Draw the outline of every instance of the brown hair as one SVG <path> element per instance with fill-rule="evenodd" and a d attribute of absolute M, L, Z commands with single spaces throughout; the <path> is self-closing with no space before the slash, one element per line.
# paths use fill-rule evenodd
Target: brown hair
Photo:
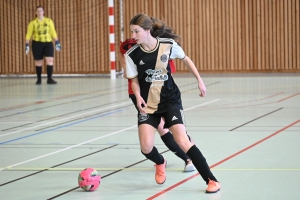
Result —
<path fill-rule="evenodd" d="M 44 12 L 44 10 L 43 6 L 38 6 L 37 5 L 36 10 L 39 8 L 42 8 L 43 10 Z"/>
<path fill-rule="evenodd" d="M 151 18 L 144 14 L 138 14 L 131 19 L 130 24 L 131 25 L 138 25 L 144 29 L 145 30 L 150 30 L 151 35 L 154 37 L 169 38 L 174 39 L 179 45 L 179 42 L 180 36 L 175 33 L 174 29 L 170 27 L 164 22 L 156 18 L 151 17 Z"/>

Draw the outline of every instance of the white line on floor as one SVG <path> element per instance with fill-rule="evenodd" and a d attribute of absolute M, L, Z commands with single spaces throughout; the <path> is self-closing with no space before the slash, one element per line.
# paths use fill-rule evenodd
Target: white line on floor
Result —
<path fill-rule="evenodd" d="M 57 120 L 56 120 L 42 124 L 36 126 L 30 127 L 16 131 L 0 135 L 0 137 L 1 137 L 17 133 L 32 129 L 34 129 L 38 127 L 44 126 L 49 124 L 53 124 L 54 123 L 63 121 L 74 118 L 84 115 L 97 112 L 104 110 L 105 110 L 119 106 L 125 105 L 128 104 L 133 104 L 130 102 L 125 102 L 127 103 L 123 103 L 115 105 L 112 106 L 99 109 L 87 112 L 72 116 L 64 118 Z"/>
<path fill-rule="evenodd" d="M 100 139 L 104 138 L 120 133 L 134 128 L 138 126 L 136 125 L 132 126 L 131 126 L 109 134 L 92 139 L 84 142 L 78 143 L 78 144 L 67 147 L 53 152 L 40 156 L 27 160 L 2 168 L 0 168 L 0 172 L 1 171 L 5 169 L 12 168 L 16 166 L 17 166 L 33 161 L 50 156 L 73 148 L 89 143 Z M 193 109 L 197 107 L 200 107 L 208 104 L 213 103 L 217 101 L 219 101 L 219 99 L 215 99 L 215 100 L 210 101 L 202 104 L 185 109 L 185 111 Z M 95 112 L 94 110 L 93 112 Z"/>

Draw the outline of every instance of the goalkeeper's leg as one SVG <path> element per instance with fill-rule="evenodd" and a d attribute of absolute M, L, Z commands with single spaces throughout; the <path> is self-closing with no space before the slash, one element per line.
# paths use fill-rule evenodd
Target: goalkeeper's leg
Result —
<path fill-rule="evenodd" d="M 33 40 L 32 43 L 32 51 L 35 62 L 37 78 L 36 84 L 39 85 L 41 84 L 42 64 L 43 66 L 43 43 L 41 42 L 37 42 Z"/>
<path fill-rule="evenodd" d="M 54 48 L 52 42 L 50 43 L 48 43 L 45 48 L 45 56 L 47 67 L 47 83 L 50 84 L 56 84 L 57 82 L 52 79 L 53 69 L 53 62 L 54 52 Z"/>

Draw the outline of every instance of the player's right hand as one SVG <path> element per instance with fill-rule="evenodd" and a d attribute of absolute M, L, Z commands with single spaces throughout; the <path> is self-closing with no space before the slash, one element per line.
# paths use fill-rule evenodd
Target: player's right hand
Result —
<path fill-rule="evenodd" d="M 25 48 L 25 53 L 28 54 L 30 50 L 29 45 L 30 44 L 26 43 Z"/>
<path fill-rule="evenodd" d="M 141 114 L 146 114 L 146 110 L 145 112 L 144 107 L 147 107 L 147 105 L 144 100 L 141 96 L 140 96 L 136 98 L 137 100 L 137 106 Z"/>

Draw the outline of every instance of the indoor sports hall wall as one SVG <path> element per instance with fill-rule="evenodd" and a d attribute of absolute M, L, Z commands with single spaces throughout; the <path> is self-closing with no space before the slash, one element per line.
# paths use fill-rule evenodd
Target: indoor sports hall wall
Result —
<path fill-rule="evenodd" d="M 62 46 L 61 52 L 55 52 L 54 59 L 55 74 L 73 74 L 110 73 L 109 62 L 109 39 L 108 16 L 108 0 L 0 0 L 0 18 L 1 36 L 0 45 L 1 43 L 0 55 L 1 59 L 0 64 L 0 74 L 35 74 L 35 67 L 32 52 L 26 56 L 25 51 L 25 36 L 27 31 L 27 27 L 30 21 L 35 18 L 36 7 L 41 4 L 44 8 L 46 17 L 50 17 L 54 22 L 57 33 Z M 118 3 L 115 4 L 116 19 L 120 19 L 119 14 L 120 13 Z M 120 32 L 119 28 L 116 24 L 115 32 Z M 120 40 L 117 34 L 116 40 Z M 44 67 L 44 73 L 46 72 Z"/>
<path fill-rule="evenodd" d="M 238 72 L 239 71 L 274 71 L 278 72 L 283 71 L 295 71 L 300 72 L 300 25 L 299 0 L 184 0 L 150 0 L 144 1 L 128 0 L 124 0 L 124 12 L 125 16 L 124 21 L 128 23 L 133 15 L 138 12 L 143 12 L 148 15 L 157 17 L 163 19 L 181 35 L 182 39 L 182 45 L 186 53 L 196 64 L 199 70 L 204 71 Z M 125 26 L 126 37 L 129 37 L 129 27 Z M 184 70 L 183 65 L 178 65 L 180 71 Z"/>
<path fill-rule="evenodd" d="M 140 12 L 163 19 L 181 35 L 182 39 L 181 43 L 187 55 L 193 60 L 200 71 L 219 72 L 300 72 L 300 0 L 168 0 L 115 0 L 115 23 L 116 51 L 121 37 L 120 4 L 123 8 L 124 38 L 130 37 L 129 22 L 134 15 Z M 24 52 L 24 40 L 28 23 L 35 17 L 35 9 L 37 5 L 43 5 L 45 9 L 45 16 L 53 18 L 62 47 L 62 51 L 55 54 L 55 73 L 68 74 L 102 74 L 109 73 L 110 68 L 109 53 L 108 0 L 0 0 L 0 25 L 1 29 L 0 50 L 0 74 L 35 74 L 34 62 L 31 54 L 26 56 Z M 177 61 L 178 71 L 186 71 L 181 62 Z M 121 71 L 118 63 L 116 71 Z"/>

